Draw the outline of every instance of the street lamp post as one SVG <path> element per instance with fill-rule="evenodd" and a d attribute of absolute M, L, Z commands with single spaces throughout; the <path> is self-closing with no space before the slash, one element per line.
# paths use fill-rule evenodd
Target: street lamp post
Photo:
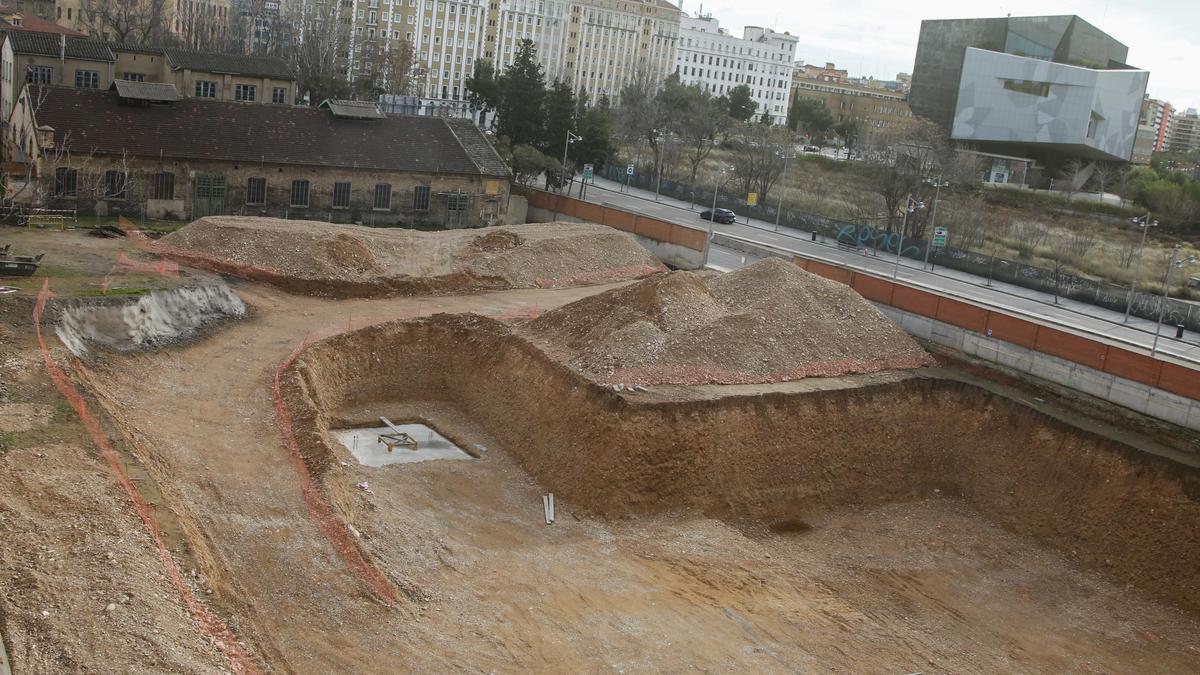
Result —
<path fill-rule="evenodd" d="M 913 199 L 911 192 L 906 196 L 903 220 L 896 255 L 895 265 L 893 275 L 893 279 L 897 279 L 903 245 L 904 234 L 906 230 L 908 215 L 918 209 L 924 207 L 923 203 Z"/>
<path fill-rule="evenodd" d="M 1166 272 L 1163 294 L 1160 300 L 1154 340 L 1152 344 L 1151 357 L 1155 356 L 1163 322 L 1170 285 L 1171 274 L 1173 269 L 1181 268 L 1186 264 L 1195 263 L 1199 258 L 1195 255 L 1191 255 L 1182 260 L 1176 260 L 1180 250 L 1180 246 L 1176 245 L 1172 251 L 1171 261 L 1168 266 Z"/>
<path fill-rule="evenodd" d="M 583 140 L 583 138 L 574 134 L 568 129 L 564 147 L 564 153 L 561 168 L 562 172 L 559 191 L 561 195 L 566 184 L 566 170 L 568 150 L 571 143 L 578 140 Z"/>
<path fill-rule="evenodd" d="M 1122 323 L 1128 323 L 1131 311 L 1132 302 L 1136 294 L 1136 290 L 1138 279 L 1140 275 L 1140 267 L 1144 253 L 1144 248 L 1147 231 L 1150 227 L 1154 227 L 1158 225 L 1158 221 L 1150 221 L 1150 215 L 1149 211 L 1145 216 L 1138 218 L 1133 218 L 1132 222 L 1141 226 L 1142 230 L 1141 242 L 1139 248 L 1137 263 L 1135 267 L 1135 271 L 1131 285 L 1131 290 L 1127 299 L 1127 306 L 1124 318 Z"/>
<path fill-rule="evenodd" d="M 942 176 L 939 176 L 934 183 L 935 187 L 935 194 L 931 210 L 929 228 L 929 236 L 926 243 L 923 265 L 923 269 L 926 269 L 929 263 L 929 254 L 932 242 L 933 233 L 936 221 L 936 209 L 940 196 L 940 188 L 949 186 L 949 181 L 944 181 Z"/>
<path fill-rule="evenodd" d="M 711 246 L 711 241 L 714 234 L 714 226 L 716 214 L 718 190 L 722 183 L 722 177 L 726 175 L 727 169 L 723 168 L 718 172 L 714 187 L 713 205 L 708 220 L 708 235 L 704 251 L 704 257 L 702 267 L 706 266 Z"/>
<path fill-rule="evenodd" d="M 658 139 L 664 143 L 662 152 L 659 153 L 658 161 L 658 165 L 655 194 L 655 202 L 659 201 L 660 192 L 663 169 L 663 165 L 665 157 L 665 142 L 667 138 L 667 134 L 663 133 L 661 136 L 657 136 Z"/>
<path fill-rule="evenodd" d="M 783 155 L 784 162 L 779 181 L 779 189 L 780 193 L 779 197 L 774 231 L 778 233 L 781 214 L 782 210 L 783 194 L 783 186 L 786 175 L 787 165 L 790 155 L 785 152 Z"/>

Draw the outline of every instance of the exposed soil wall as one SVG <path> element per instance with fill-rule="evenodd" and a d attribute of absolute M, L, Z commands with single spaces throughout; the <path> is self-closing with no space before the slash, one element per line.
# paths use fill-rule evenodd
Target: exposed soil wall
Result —
<path fill-rule="evenodd" d="M 1200 568 L 1188 562 L 1200 559 L 1200 473 L 1075 428 L 969 384 L 926 377 L 800 394 L 775 393 L 686 402 L 638 402 L 596 385 L 558 363 L 496 321 L 475 316 L 441 315 L 425 320 L 384 324 L 323 341 L 310 347 L 287 374 L 283 385 L 299 442 L 315 475 L 325 472 L 340 452 L 327 445 L 327 421 L 345 408 L 401 400 L 447 400 L 464 409 L 548 488 L 574 507 L 612 516 L 692 507 L 718 517 L 759 519 L 774 523 L 841 506 L 868 505 L 924 497 L 934 489 L 961 496 L 1011 530 L 1036 537 L 1124 580 L 1191 607 L 1200 607 Z"/>

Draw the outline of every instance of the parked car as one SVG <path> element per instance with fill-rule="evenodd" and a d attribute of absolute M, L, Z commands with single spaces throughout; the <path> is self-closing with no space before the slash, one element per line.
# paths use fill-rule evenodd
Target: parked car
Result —
<path fill-rule="evenodd" d="M 802 150 L 806 153 L 819 153 L 821 149 L 817 146 L 813 145 L 805 145 Z"/>
<path fill-rule="evenodd" d="M 700 217 L 705 220 L 711 220 L 718 223 L 727 224 L 733 224 L 736 220 L 736 214 L 731 210 L 723 208 L 718 208 L 714 210 L 706 209 L 700 213 Z"/>

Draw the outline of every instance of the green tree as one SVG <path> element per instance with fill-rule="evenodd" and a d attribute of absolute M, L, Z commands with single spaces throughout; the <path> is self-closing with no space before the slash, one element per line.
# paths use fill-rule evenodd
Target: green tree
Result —
<path fill-rule="evenodd" d="M 471 77 L 466 78 L 464 85 L 467 91 L 467 100 L 475 108 L 482 111 L 495 111 L 499 105 L 501 98 L 500 84 L 496 76 L 495 68 L 491 60 L 483 58 L 477 58 L 474 63 Z"/>
<path fill-rule="evenodd" d="M 606 108 L 599 106 L 584 109 L 578 116 L 578 134 L 583 138 L 571 146 L 570 157 L 579 165 L 586 163 L 601 164 L 606 163 L 613 153 L 611 112 Z"/>
<path fill-rule="evenodd" d="M 536 48 L 532 40 L 524 39 L 520 44 L 512 63 L 499 78 L 499 95 L 496 110 L 496 124 L 498 133 L 509 138 L 514 146 L 524 145 L 543 146 L 545 103 L 547 94 L 544 73 L 537 61 Z"/>
<path fill-rule="evenodd" d="M 544 109 L 544 130 L 538 146 L 543 153 L 556 157 L 561 157 L 569 131 L 581 136 L 576 129 L 576 100 L 571 86 L 558 80 L 547 93 Z"/>
<path fill-rule="evenodd" d="M 821 137 L 833 127 L 834 123 L 832 115 L 824 101 L 812 98 L 796 97 L 788 111 L 787 126 L 794 131 L 799 131 L 813 139 Z"/>
<path fill-rule="evenodd" d="M 729 91 L 728 98 L 728 115 L 735 120 L 741 122 L 749 121 L 753 116 L 757 109 L 757 105 L 753 99 L 749 86 L 745 84 L 741 84 Z"/>

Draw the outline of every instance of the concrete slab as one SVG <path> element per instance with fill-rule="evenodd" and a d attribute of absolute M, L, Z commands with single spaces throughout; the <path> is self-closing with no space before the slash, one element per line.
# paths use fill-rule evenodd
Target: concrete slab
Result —
<path fill-rule="evenodd" d="M 1070 387 L 1071 374 L 1076 364 L 1051 356 L 1035 352 L 1033 356 L 1033 364 L 1030 373 L 1045 380 Z"/>
<path fill-rule="evenodd" d="M 396 427 L 417 441 L 418 449 L 414 451 L 407 448 L 397 448 L 389 453 L 387 448 L 379 439 L 380 434 L 393 433 L 389 427 L 381 427 L 338 430 L 331 430 L 331 434 L 363 465 L 373 467 L 380 467 L 393 464 L 418 462 L 445 459 L 473 459 L 470 455 L 426 425 L 420 424 L 403 424 Z"/>
<path fill-rule="evenodd" d="M 1193 401 L 1164 391 L 1155 389 L 1151 391 L 1146 410 L 1148 415 L 1169 421 L 1182 426 L 1186 426 Z"/>
<path fill-rule="evenodd" d="M 953 325 L 938 321 L 933 321 L 931 329 L 931 340 L 936 343 L 949 347 L 958 351 L 964 351 L 964 337 L 967 332 L 963 329 Z"/>
<path fill-rule="evenodd" d="M 904 330 L 917 337 L 924 339 L 932 339 L 934 320 L 906 312 L 903 317 L 901 324 Z"/>
<path fill-rule="evenodd" d="M 1200 402 L 1193 402 L 1189 414 L 1186 426 L 1193 429 L 1200 430 Z"/>
<path fill-rule="evenodd" d="M 1131 409 L 1144 414 L 1149 400 L 1151 388 L 1146 385 L 1122 378 L 1114 378 L 1107 399 L 1111 402 Z"/>
<path fill-rule="evenodd" d="M 1000 364 L 1014 369 L 1019 371 L 1028 373 L 1032 371 L 1034 362 L 1034 351 L 1013 344 L 1002 342 L 996 342 L 997 347 L 995 361 Z"/>
<path fill-rule="evenodd" d="M 1072 388 L 1100 398 L 1107 399 L 1114 379 L 1113 375 L 1087 367 L 1075 365 L 1071 373 L 1068 384 Z"/>

